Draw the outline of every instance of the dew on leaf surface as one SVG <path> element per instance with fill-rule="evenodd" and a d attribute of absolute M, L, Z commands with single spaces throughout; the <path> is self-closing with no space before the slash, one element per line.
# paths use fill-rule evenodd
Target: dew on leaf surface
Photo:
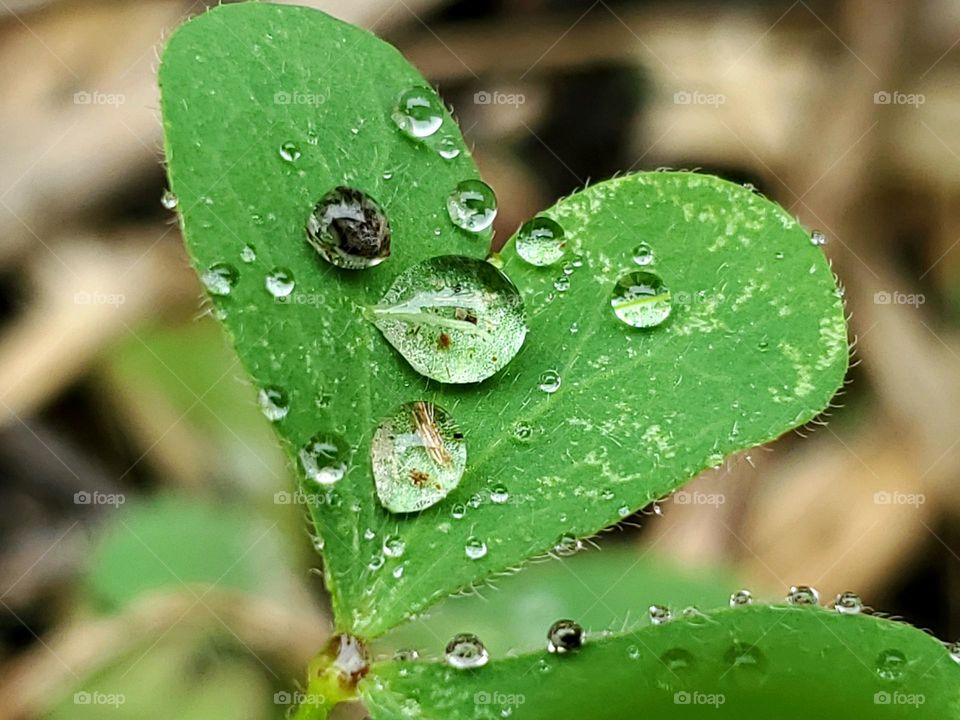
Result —
<path fill-rule="evenodd" d="M 649 244 L 642 242 L 634 248 L 632 257 L 635 264 L 642 266 L 646 266 L 652 264 L 655 259 L 654 251 Z"/>
<path fill-rule="evenodd" d="M 481 539 L 474 536 L 472 536 L 467 539 L 464 549 L 465 555 L 472 560 L 477 560 L 486 556 L 488 552 L 487 544 Z"/>
<path fill-rule="evenodd" d="M 562 378 L 556 370 L 549 370 L 542 373 L 539 378 L 538 385 L 540 390 L 548 394 L 552 394 L 559 390 L 562 382 Z"/>
<path fill-rule="evenodd" d="M 432 89 L 421 86 L 415 86 L 405 91 L 397 101 L 397 105 L 392 114 L 393 121 L 402 132 L 413 139 L 422 139 L 434 135 L 439 129 L 443 122 L 443 109 L 441 101 Z"/>
<path fill-rule="evenodd" d="M 882 680 L 893 681 L 900 679 L 904 672 L 907 662 L 906 656 L 900 650 L 888 649 L 881 652 L 878 656 L 875 665 L 875 670 L 877 674 Z"/>
<path fill-rule="evenodd" d="M 332 485 L 339 481 L 346 473 L 348 465 L 349 453 L 348 447 L 342 438 L 332 433 L 321 432 L 315 435 L 305 443 L 298 454 L 301 465 L 308 478 L 321 485 Z"/>
<path fill-rule="evenodd" d="M 301 152 L 298 145 L 291 141 L 281 143 L 278 152 L 280 156 L 284 161 L 292 163 L 297 161 L 301 156 Z"/>
<path fill-rule="evenodd" d="M 489 661 L 489 655 L 484 645 L 476 635 L 463 633 L 453 637 L 446 647 L 444 656 L 447 664 L 456 669 L 460 670 L 475 669 L 483 666 Z"/>
<path fill-rule="evenodd" d="M 820 602 L 819 593 L 814 587 L 800 585 L 791 587 L 786 599 L 787 603 L 793 605 L 819 605 Z"/>
<path fill-rule="evenodd" d="M 738 607 L 752 604 L 753 600 L 751 592 L 746 589 L 741 589 L 730 595 L 729 602 L 730 607 Z"/>
<path fill-rule="evenodd" d="M 289 269 L 281 267 L 275 267 L 266 275 L 264 283 L 267 290 L 273 297 L 279 299 L 288 297 L 293 291 L 296 284 L 292 273 Z"/>
<path fill-rule="evenodd" d="M 495 194 L 491 187 L 481 180 L 471 179 L 460 182 L 447 198 L 447 208 L 449 216 L 455 226 L 472 233 L 479 233 L 489 228 L 492 224 L 497 214 L 497 202 Z"/>
<path fill-rule="evenodd" d="M 289 402 L 287 394 L 283 389 L 277 386 L 268 386 L 259 390 L 258 395 L 258 404 L 264 416 L 272 422 L 277 422 L 285 418 L 289 410 Z"/>
<path fill-rule="evenodd" d="M 530 220 L 519 229 L 516 240 L 516 250 L 519 256 L 528 263 L 535 266 L 548 266 L 557 263 L 565 254 L 566 242 L 563 229 L 557 222 L 546 216 L 539 216 Z"/>
<path fill-rule="evenodd" d="M 306 239 L 324 260 L 340 268 L 355 270 L 364 269 L 378 265 L 389 257 L 391 237 L 389 222 L 381 206 L 370 196 L 359 190 L 343 186 L 339 186 L 328 192 L 316 203 L 307 220 L 306 227 Z"/>
<path fill-rule="evenodd" d="M 177 206 L 179 201 L 176 195 L 168 189 L 163 192 L 161 199 L 161 205 L 167 210 L 174 210 Z"/>
<path fill-rule="evenodd" d="M 584 631 L 580 625 L 571 619 L 557 620 L 549 629 L 547 636 L 547 651 L 554 654 L 562 654 L 578 650 L 583 644 Z"/>
<path fill-rule="evenodd" d="M 228 263 L 220 262 L 212 265 L 200 275 L 201 282 L 210 294 L 218 296 L 226 296 L 230 294 L 237 283 L 239 279 L 239 273 L 235 267 Z"/>
<path fill-rule="evenodd" d="M 253 263 L 256 259 L 256 252 L 255 247 L 247 243 L 241 250 L 240 254 L 240 258 L 244 263 L 248 264 Z"/>
<path fill-rule="evenodd" d="M 610 304 L 617 318 L 629 326 L 637 328 L 652 328 L 660 325 L 668 318 L 672 310 L 672 300 L 671 293 L 659 275 L 649 270 L 628 272 L 618 280 L 611 295 Z"/>
<path fill-rule="evenodd" d="M 672 618 L 672 614 L 668 607 L 660 605 L 651 605 L 648 610 L 648 613 L 651 623 L 655 625 L 661 625 L 669 622 Z"/>
<path fill-rule="evenodd" d="M 834 607 L 837 612 L 848 615 L 859 614 L 863 609 L 863 602 L 859 595 L 853 592 L 848 591 L 838 594 L 835 599 Z"/>

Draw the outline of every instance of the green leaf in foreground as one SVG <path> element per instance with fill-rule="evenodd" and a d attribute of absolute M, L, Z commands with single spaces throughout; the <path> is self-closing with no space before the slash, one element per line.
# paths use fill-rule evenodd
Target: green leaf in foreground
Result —
<path fill-rule="evenodd" d="M 523 348 L 505 368 L 483 383 L 455 387 L 427 381 L 396 352 L 365 316 L 403 270 L 440 254 L 485 258 L 489 237 L 465 232 L 452 225 L 445 205 L 455 186 L 478 175 L 454 122 L 444 113 L 441 130 L 444 151 L 399 132 L 392 116 L 401 95 L 425 82 L 393 48 L 365 32 L 310 9 L 257 3 L 221 6 L 178 29 L 163 54 L 160 76 L 170 182 L 178 198 L 188 249 L 200 274 L 216 267 L 213 302 L 255 384 L 285 398 L 289 410 L 274 425 L 292 459 L 312 438 L 338 436 L 350 450 L 346 476 L 327 487 L 304 482 L 317 532 L 325 543 L 325 571 L 339 628 L 369 638 L 380 634 L 445 595 L 544 552 L 576 550 L 577 538 L 595 533 L 741 449 L 771 440 L 822 411 L 841 382 L 848 362 L 843 309 L 828 264 L 808 235 L 783 209 L 734 184 L 690 173 L 643 173 L 596 185 L 555 205 L 547 214 L 564 228 L 568 262 L 546 267 L 528 265 L 507 246 L 505 271 L 524 297 L 529 329 Z M 468 462 L 459 486 L 421 514 L 390 514 L 377 501 L 370 465 L 370 443 L 378 424 L 405 403 L 427 401 L 447 410 L 465 434 Z M 366 271 L 339 270 L 323 260 L 305 241 L 305 220 L 319 197 L 338 186 L 357 188 L 376 200 L 390 219 L 391 257 Z M 623 274 L 636 270 L 634 247 L 643 241 L 653 249 L 655 270 L 672 296 L 670 316 L 657 327 L 640 331 L 616 319 L 610 296 Z M 296 287 L 280 300 L 264 283 L 277 268 Z"/>
<path fill-rule="evenodd" d="M 545 650 L 520 656 L 495 658 L 486 667 L 464 673 L 439 662 L 387 662 L 375 664 L 360 689 L 373 717 L 379 720 L 412 717 L 428 720 L 459 718 L 530 720 L 600 720 L 638 717 L 664 719 L 693 717 L 798 720 L 813 718 L 956 718 L 960 712 L 960 670 L 941 643 L 910 626 L 864 615 L 845 616 L 819 608 L 756 606 L 706 612 L 626 634 L 590 638 L 582 649 L 570 655 L 549 655 Z"/>

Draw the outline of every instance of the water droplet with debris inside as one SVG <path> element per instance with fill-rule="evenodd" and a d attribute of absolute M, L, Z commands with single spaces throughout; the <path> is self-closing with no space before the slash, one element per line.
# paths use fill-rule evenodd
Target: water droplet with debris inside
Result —
<path fill-rule="evenodd" d="M 487 664 L 489 656 L 485 647 L 477 636 L 469 633 L 463 633 L 457 635 L 446 645 L 444 658 L 447 664 L 456 669 L 463 670 L 479 668 Z"/>
<path fill-rule="evenodd" d="M 427 401 L 417 401 L 403 404 L 381 422 L 375 431 L 371 445 L 371 461 L 377 495 L 382 505 L 391 512 L 400 513 L 417 512 L 435 504 L 448 495 L 459 483 L 466 465 L 467 451 L 464 435 L 453 417 L 441 407 Z"/>
<path fill-rule="evenodd" d="M 471 179 L 460 182 L 448 197 L 447 202 L 447 208 L 450 219 L 458 227 L 472 233 L 479 233 L 489 228 L 492 224 L 497 214 L 497 202 L 495 194 L 490 186 L 479 180 Z"/>
<path fill-rule="evenodd" d="M 443 121 L 443 108 L 440 100 L 432 89 L 420 85 L 409 89 L 401 95 L 392 114 L 392 119 L 400 130 L 409 137 L 416 139 L 422 139 L 434 135 L 441 126 Z"/>
<path fill-rule="evenodd" d="M 275 386 L 268 386 L 259 390 L 258 395 L 258 404 L 264 416 L 272 422 L 277 422 L 285 418 L 289 410 L 289 402 L 287 394 L 282 388 Z"/>
<path fill-rule="evenodd" d="M 348 468 L 349 451 L 348 447 L 342 438 L 332 433 L 321 432 L 313 436 L 301 449 L 298 454 L 301 465 L 308 479 L 325 486 L 334 484 L 344 477 Z"/>
<path fill-rule="evenodd" d="M 547 651 L 555 654 L 563 654 L 577 650 L 583 645 L 583 628 L 572 620 L 567 619 L 554 622 L 547 633 Z"/>
<path fill-rule="evenodd" d="M 367 316 L 418 373 L 441 382 L 461 384 L 479 382 L 489 377 L 509 363 L 522 346 L 527 330 L 523 301 L 516 287 L 501 271 L 483 260 L 458 256 L 442 256 L 429 259 L 412 266 L 399 275 L 377 305 L 367 309 Z"/>
<path fill-rule="evenodd" d="M 202 283 L 210 294 L 218 296 L 226 296 L 230 294 L 237 283 L 239 279 L 239 273 L 235 267 L 228 263 L 219 262 L 212 265 L 206 270 L 202 272 L 200 278 Z"/>
<path fill-rule="evenodd" d="M 306 227 L 306 239 L 324 260 L 340 268 L 355 270 L 376 266 L 389 257 L 391 236 L 388 219 L 380 205 L 366 193 L 353 188 L 339 186 L 328 192 L 316 203 L 307 220 Z"/>
<path fill-rule="evenodd" d="M 548 266 L 556 263 L 564 257 L 566 245 L 563 229 L 557 222 L 546 216 L 540 216 L 532 219 L 523 225 L 518 232 L 516 240 L 516 250 L 519 256 L 531 265 L 538 266 Z"/>
<path fill-rule="evenodd" d="M 739 607 L 752 604 L 753 600 L 751 592 L 746 589 L 742 589 L 735 592 L 730 596 L 729 603 L 730 607 Z"/>
<path fill-rule="evenodd" d="M 671 293 L 659 275 L 649 270 L 628 272 L 618 280 L 611 295 L 610 304 L 617 318 L 629 326 L 636 328 L 652 328 L 660 325 L 668 318 L 672 310 L 672 302 Z"/>

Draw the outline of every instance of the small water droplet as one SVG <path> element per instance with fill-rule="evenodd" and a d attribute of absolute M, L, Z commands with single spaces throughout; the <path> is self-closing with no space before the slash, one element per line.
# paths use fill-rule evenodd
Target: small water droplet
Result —
<path fill-rule="evenodd" d="M 742 642 L 734 642 L 725 654 L 724 659 L 730 669 L 751 670 L 759 671 L 763 669 L 765 663 L 765 659 L 763 653 L 757 646 Z"/>
<path fill-rule="evenodd" d="M 175 210 L 178 204 L 178 197 L 171 191 L 168 189 L 163 192 L 161 199 L 161 205 L 167 210 Z"/>
<path fill-rule="evenodd" d="M 484 645 L 476 635 L 465 633 L 455 636 L 447 645 L 445 651 L 445 659 L 448 665 L 459 670 L 473 669 L 484 666 L 489 661 L 489 655 Z"/>
<path fill-rule="evenodd" d="M 875 669 L 878 676 L 882 679 L 888 681 L 895 681 L 901 678 L 906 667 L 907 661 L 906 657 L 902 652 L 892 649 L 881 651 L 876 661 Z"/>
<path fill-rule="evenodd" d="M 562 654 L 578 650 L 583 644 L 584 629 L 577 623 L 571 620 L 566 619 L 555 622 L 549 629 L 547 636 L 547 651 L 554 654 Z"/>
<path fill-rule="evenodd" d="M 389 257 L 391 235 L 387 217 L 378 203 L 360 190 L 339 186 L 325 194 L 316 204 L 307 220 L 306 227 L 307 241 L 323 259 L 340 268 L 355 270 L 376 266 Z"/>
<path fill-rule="evenodd" d="M 490 499 L 493 504 L 506 504 L 509 500 L 509 493 L 506 487 L 501 484 L 499 484 L 490 489 Z"/>
<path fill-rule="evenodd" d="M 282 159 L 287 162 L 296 162 L 301 156 L 301 152 L 297 144 L 291 141 L 282 143 L 279 149 L 279 154 Z"/>
<path fill-rule="evenodd" d="M 383 543 L 383 552 L 386 557 L 396 558 L 400 557 L 404 554 L 406 547 L 405 542 L 399 535 L 393 535 L 386 537 Z"/>
<path fill-rule="evenodd" d="M 660 605 L 650 605 L 648 612 L 651 623 L 655 625 L 661 625 L 669 622 L 672 618 L 672 614 L 668 607 Z"/>
<path fill-rule="evenodd" d="M 808 586 L 792 586 L 788 594 L 785 599 L 788 604 L 799 606 L 804 605 L 819 605 L 820 600 L 819 593 L 815 588 Z"/>
<path fill-rule="evenodd" d="M 775 258 L 778 260 L 782 260 L 785 256 L 783 252 L 778 250 L 775 254 Z"/>
<path fill-rule="evenodd" d="M 213 264 L 201 274 L 200 278 L 202 283 L 210 294 L 218 296 L 224 296 L 229 295 L 239 280 L 239 273 L 233 265 L 221 262 Z"/>
<path fill-rule="evenodd" d="M 490 186 L 479 180 L 471 179 L 460 182 L 448 197 L 447 202 L 447 208 L 449 216 L 454 225 L 472 233 L 479 233 L 489 228 L 492 224 L 497 214 L 497 202 L 495 194 Z"/>
<path fill-rule="evenodd" d="M 455 503 L 451 509 L 451 514 L 454 519 L 461 519 L 465 516 L 466 512 L 466 506 L 462 503 Z"/>
<path fill-rule="evenodd" d="M 729 599 L 729 604 L 731 608 L 744 606 L 752 604 L 753 600 L 751 592 L 746 589 L 741 589 L 732 594 Z"/>
<path fill-rule="evenodd" d="M 485 542 L 477 537 L 472 536 L 467 539 L 464 549 L 465 555 L 472 560 L 477 560 L 487 556 L 488 548 Z"/>
<path fill-rule="evenodd" d="M 956 641 L 946 645 L 947 650 L 950 658 L 956 663 L 960 664 L 960 641 Z"/>
<path fill-rule="evenodd" d="M 559 556 L 564 557 L 571 556 L 583 549 L 583 545 L 582 541 L 572 534 L 564 533 L 555 542 L 553 550 Z"/>
<path fill-rule="evenodd" d="M 811 234 L 811 243 L 816 246 L 821 246 L 825 245 L 827 240 L 825 235 L 822 231 L 814 230 Z"/>
<path fill-rule="evenodd" d="M 692 669 L 696 664 L 695 657 L 688 651 L 682 648 L 672 648 L 661 655 L 660 660 L 671 672 L 677 673 Z"/>
<path fill-rule="evenodd" d="M 525 442 L 531 439 L 533 432 L 531 425 L 527 422 L 521 421 L 514 426 L 514 437 L 521 442 Z"/>
<path fill-rule="evenodd" d="M 417 660 L 420 656 L 418 651 L 414 649 L 398 649 L 393 655 L 393 660 L 399 662 L 411 662 Z"/>
<path fill-rule="evenodd" d="M 430 137 L 438 131 L 443 122 L 443 107 L 435 92 L 429 88 L 421 86 L 416 86 L 405 91 L 400 97 L 392 116 L 397 127 L 409 137 L 419 139 Z"/>
<path fill-rule="evenodd" d="M 519 351 L 527 332 L 525 313 L 520 293 L 509 279 L 495 267 L 479 259 L 456 256 L 442 256 L 426 260 L 410 267 L 396 278 L 378 305 L 367 309 L 368 316 L 385 337 L 420 374 L 441 382 L 458 384 L 480 382 L 504 367 Z"/>
<path fill-rule="evenodd" d="M 626 650 L 627 656 L 630 660 L 638 660 L 641 656 L 641 651 L 639 647 L 635 645 L 629 645 Z"/>
<path fill-rule="evenodd" d="M 341 479 L 346 474 L 349 454 L 346 444 L 340 437 L 331 433 L 317 433 L 300 450 L 298 455 L 302 466 L 308 478 L 321 485 L 332 485 Z"/>
<path fill-rule="evenodd" d="M 241 250 L 240 257 L 242 261 L 247 264 L 253 263 L 256 259 L 256 252 L 254 246 L 247 244 Z"/>
<path fill-rule="evenodd" d="M 518 231 L 516 239 L 516 250 L 519 256 L 531 265 L 538 266 L 546 266 L 554 264 L 564 257 L 566 243 L 563 229 L 557 222 L 546 216 L 538 216 L 525 223 Z"/>
<path fill-rule="evenodd" d="M 579 331 L 579 326 L 577 322 L 573 322 L 570 326 L 569 330 L 571 334 L 577 334 Z"/>
<path fill-rule="evenodd" d="M 863 609 L 863 603 L 859 595 L 853 592 L 848 591 L 838 594 L 835 599 L 834 607 L 837 612 L 850 615 L 859 614 Z"/>
<path fill-rule="evenodd" d="M 630 507 L 626 505 L 621 505 L 623 506 L 618 507 L 617 511 L 619 518 L 624 518 L 628 517 L 631 513 Z"/>
<path fill-rule="evenodd" d="M 461 152 L 453 136 L 443 135 L 436 143 L 436 150 L 441 157 L 446 160 L 452 160 L 458 157 Z"/>
<path fill-rule="evenodd" d="M 662 324 L 670 314 L 672 309 L 671 292 L 664 284 L 660 276 L 650 270 L 630 272 L 620 278 L 614 288 L 610 302 L 614 312 L 618 319 L 632 327 L 639 328 L 651 328 Z"/>
<path fill-rule="evenodd" d="M 655 261 L 655 256 L 653 250 L 649 244 L 642 242 L 633 249 L 633 259 L 634 263 L 640 266 L 646 266 L 651 264 Z"/>
<path fill-rule="evenodd" d="M 464 436 L 454 418 L 441 407 L 427 401 L 418 401 L 402 405 L 380 423 L 375 432 L 371 445 L 371 461 L 378 499 L 388 511 L 400 513 L 417 512 L 435 504 L 448 495 L 459 483 L 466 465 L 467 449 Z"/>
<path fill-rule="evenodd" d="M 393 172 L 389 171 L 385 171 L 382 175 L 382 178 L 387 181 L 391 180 L 393 177 Z"/>
<path fill-rule="evenodd" d="M 540 375 L 538 385 L 539 389 L 545 393 L 552 394 L 556 392 L 560 388 L 562 381 L 561 377 L 556 370 L 547 370 Z"/>
<path fill-rule="evenodd" d="M 268 292 L 275 298 L 286 298 L 291 294 L 295 287 L 295 280 L 292 273 L 289 269 L 281 267 L 274 267 L 265 277 L 265 286 Z"/>
<path fill-rule="evenodd" d="M 571 282 L 569 277 L 564 274 L 557 278 L 554 282 L 554 287 L 557 291 L 562 293 L 568 291 L 571 286 Z"/>
<path fill-rule="evenodd" d="M 272 422 L 277 422 L 285 418 L 289 410 L 289 402 L 287 394 L 283 389 L 276 386 L 268 386 L 259 390 L 258 395 L 258 403 L 262 412 L 266 418 Z"/>

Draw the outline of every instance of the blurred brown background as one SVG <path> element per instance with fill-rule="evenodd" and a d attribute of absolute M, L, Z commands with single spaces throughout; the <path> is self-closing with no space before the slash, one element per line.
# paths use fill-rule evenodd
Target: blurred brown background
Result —
<path fill-rule="evenodd" d="M 666 564 L 681 574 L 710 569 L 764 597 L 780 597 L 788 584 L 814 584 L 826 600 L 844 589 L 947 640 L 960 635 L 960 488 L 960 83 L 960 1 L 947 0 L 673 2 L 545 0 L 318 0 L 315 7 L 370 28 L 399 47 L 452 105 L 486 178 L 499 194 L 498 238 L 503 242 L 523 220 L 587 182 L 638 169 L 697 168 L 752 185 L 829 238 L 825 248 L 846 291 L 857 364 L 828 417 L 765 448 L 743 454 L 636 518 L 625 533 L 599 538 L 625 555 Z M 0 0 L 0 619 L 0 717 L 277 717 L 289 702 L 284 695 L 327 633 L 328 615 L 302 513 L 284 502 L 288 470 L 230 351 L 205 313 L 172 216 L 160 203 L 165 184 L 154 70 L 163 40 L 183 18 L 204 11 L 202 2 Z"/>

